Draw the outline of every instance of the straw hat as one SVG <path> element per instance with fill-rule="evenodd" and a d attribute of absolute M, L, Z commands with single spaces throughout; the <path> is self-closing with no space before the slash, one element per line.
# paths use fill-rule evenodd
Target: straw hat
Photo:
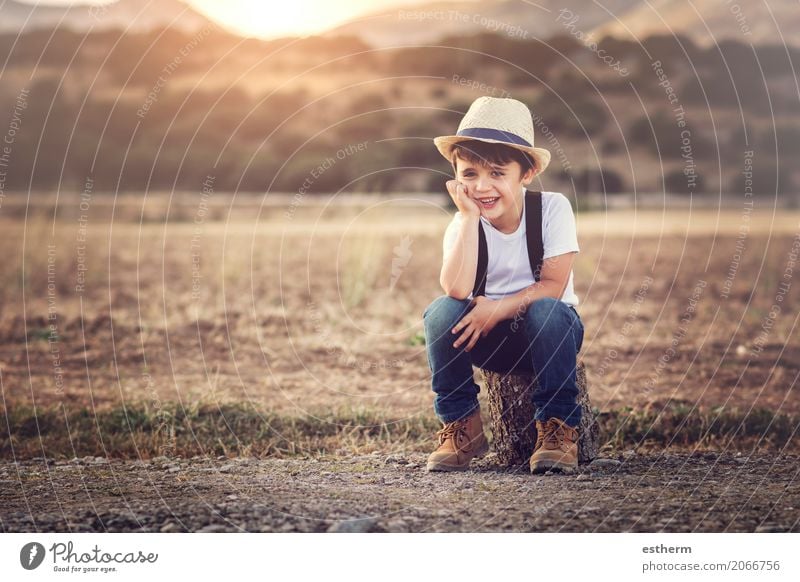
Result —
<path fill-rule="evenodd" d="M 540 174 L 548 166 L 551 156 L 549 150 L 534 147 L 533 122 L 531 112 L 525 104 L 515 99 L 481 96 L 474 101 L 460 123 L 456 135 L 434 137 L 434 143 L 439 151 L 448 161 L 452 160 L 451 154 L 452 146 L 460 142 L 475 139 L 486 142 L 504 144 L 529 154 L 533 159 Z"/>

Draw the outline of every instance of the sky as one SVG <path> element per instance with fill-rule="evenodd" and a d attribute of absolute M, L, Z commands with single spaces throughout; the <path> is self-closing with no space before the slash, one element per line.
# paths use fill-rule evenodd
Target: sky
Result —
<path fill-rule="evenodd" d="M 405 7 L 427 2 L 423 0 L 188 0 L 189 4 L 205 15 L 237 33 L 262 38 L 271 38 L 283 36 L 312 34 L 332 28 L 339 24 L 365 14 Z M 28 3 L 58 5 L 81 4 L 106 4 L 109 0 L 22 0 Z M 159 0 L 151 0 L 156 7 Z"/>

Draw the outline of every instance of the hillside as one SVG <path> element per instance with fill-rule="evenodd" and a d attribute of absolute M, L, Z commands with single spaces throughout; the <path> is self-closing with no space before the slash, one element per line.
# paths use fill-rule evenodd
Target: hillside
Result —
<path fill-rule="evenodd" d="M 477 3 L 473 1 L 447 2 L 434 2 L 379 10 L 327 31 L 326 36 L 353 35 L 376 47 L 403 46 L 436 42 L 446 37 L 494 32 L 520 40 L 541 39 L 564 33 L 562 9 L 567 9 L 576 14 L 581 14 L 581 24 L 587 31 L 607 23 L 616 14 L 632 9 L 639 4 L 638 0 L 608 0 L 605 4 L 607 11 L 586 0 L 542 0 L 527 5 L 516 0 L 497 0 Z"/>
<path fill-rule="evenodd" d="M 182 0 L 120 0 L 104 5 L 97 5 L 77 3 L 69 6 L 45 5 L 36 5 L 15 0 L 7 0 L 0 4 L 0 32 L 23 32 L 60 26 L 81 32 L 111 28 L 121 28 L 133 31 L 142 31 L 169 26 L 185 32 L 192 32 L 209 25 L 210 21 Z"/>
<path fill-rule="evenodd" d="M 715 0 L 694 0 L 690 3 L 680 0 L 654 0 L 646 3 L 636 0 L 605 0 L 602 4 L 587 0 L 538 0 L 534 3 L 515 0 L 497 0 L 484 2 L 433 2 L 380 10 L 329 30 L 328 35 L 354 35 L 377 47 L 402 46 L 439 42 L 449 36 L 496 32 L 521 40 L 544 39 L 564 33 L 591 35 L 597 39 L 610 35 L 628 40 L 640 40 L 650 35 L 678 34 L 689 37 L 697 44 L 707 46 L 724 39 L 734 39 L 755 44 L 782 42 L 800 46 L 800 12 L 796 0 L 773 0 L 769 2 L 737 3 Z"/>
<path fill-rule="evenodd" d="M 723 39 L 735 39 L 753 44 L 774 43 L 800 44 L 800 5 L 794 0 L 771 0 L 767 2 L 740 3 L 715 0 L 694 0 L 690 3 L 683 0 L 656 0 L 648 3 L 635 3 L 639 5 L 626 12 L 619 21 L 611 21 L 598 27 L 595 32 L 600 36 L 608 34 L 627 39 L 641 38 L 654 34 L 679 34 L 687 36 L 700 45 L 709 46 Z"/>

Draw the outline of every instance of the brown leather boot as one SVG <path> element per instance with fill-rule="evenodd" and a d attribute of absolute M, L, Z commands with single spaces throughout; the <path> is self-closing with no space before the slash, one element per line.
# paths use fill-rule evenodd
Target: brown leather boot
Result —
<path fill-rule="evenodd" d="M 537 436 L 537 442 L 530 460 L 530 469 L 532 473 L 537 474 L 552 470 L 571 471 L 578 468 L 578 431 L 559 418 L 551 417 L 545 422 L 536 420 Z"/>
<path fill-rule="evenodd" d="M 479 409 L 472 414 L 462 419 L 445 424 L 443 428 L 436 433 L 439 440 L 439 447 L 429 457 L 427 463 L 427 471 L 463 471 L 468 469 L 471 459 L 486 454 L 489 450 L 489 444 L 484 434 Z"/>

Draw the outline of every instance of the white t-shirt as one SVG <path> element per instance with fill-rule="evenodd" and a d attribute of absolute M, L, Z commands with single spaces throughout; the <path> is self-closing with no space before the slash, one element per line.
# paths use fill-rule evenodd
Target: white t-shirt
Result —
<path fill-rule="evenodd" d="M 485 290 L 487 298 L 495 300 L 514 294 L 533 284 L 534 280 L 527 251 L 525 210 L 523 197 L 523 211 L 519 226 L 515 232 L 506 234 L 498 230 L 484 217 L 480 217 L 486 237 L 488 256 L 487 277 Z M 544 259 L 570 252 L 579 251 L 575 218 L 570 202 L 563 194 L 556 192 L 542 192 L 542 219 Z M 443 244 L 443 253 L 446 258 L 456 241 L 462 218 L 460 212 L 456 212 L 445 233 Z M 574 291 L 572 270 L 568 282 L 561 300 L 569 305 L 578 306 L 578 298 Z"/>

